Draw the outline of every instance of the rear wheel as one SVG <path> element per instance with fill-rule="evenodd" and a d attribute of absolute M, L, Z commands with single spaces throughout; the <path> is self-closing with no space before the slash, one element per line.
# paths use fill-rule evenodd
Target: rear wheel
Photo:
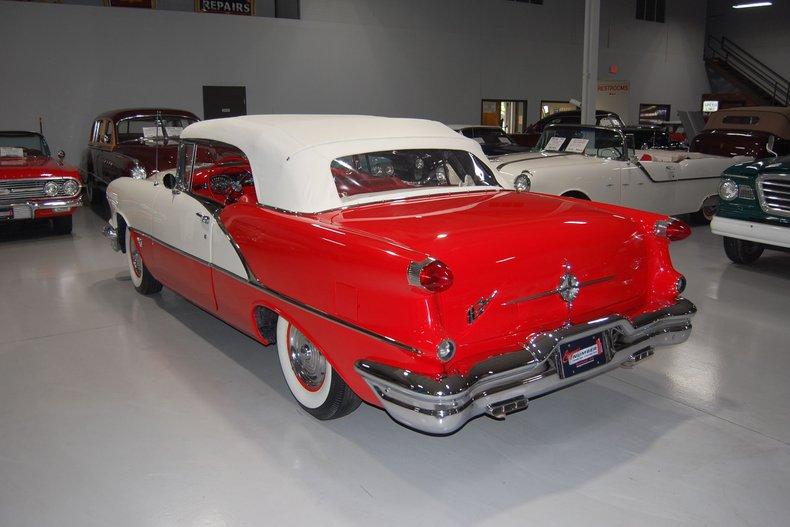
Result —
<path fill-rule="evenodd" d="M 153 277 L 146 267 L 144 263 L 136 242 L 132 237 L 130 228 L 125 228 L 125 241 L 126 253 L 132 282 L 136 290 L 143 295 L 150 295 L 159 292 L 163 288 L 162 284 Z"/>
<path fill-rule="evenodd" d="M 277 347 L 281 368 L 291 393 L 297 401 L 308 413 L 321 420 L 335 419 L 351 413 L 360 405 L 361 401 L 333 369 L 321 351 L 295 326 L 281 315 L 277 323 Z"/>
<path fill-rule="evenodd" d="M 569 197 L 583 200 L 590 201 L 589 197 L 583 193 L 578 191 L 570 191 L 563 194 L 562 193 L 562 197 Z"/>
<path fill-rule="evenodd" d="M 726 255 L 735 263 L 742 264 L 750 264 L 754 262 L 760 257 L 764 250 L 764 246 L 759 243 L 728 237 L 724 237 L 723 243 Z"/>
<path fill-rule="evenodd" d="M 71 234 L 73 226 L 73 220 L 71 215 L 64 216 L 56 217 L 52 218 L 53 228 L 54 232 L 59 235 L 66 235 Z"/>

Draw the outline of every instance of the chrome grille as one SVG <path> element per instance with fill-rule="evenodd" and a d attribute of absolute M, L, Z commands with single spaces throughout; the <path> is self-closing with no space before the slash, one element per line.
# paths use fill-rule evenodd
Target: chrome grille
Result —
<path fill-rule="evenodd" d="M 758 196 L 761 207 L 765 212 L 779 216 L 790 217 L 790 174 L 767 174 L 757 177 Z"/>
<path fill-rule="evenodd" d="M 37 180 L 10 180 L 0 181 L 0 202 L 4 202 L 19 201 L 20 199 L 41 198 L 46 197 L 43 191 L 43 188 L 47 180 L 35 179 Z"/>

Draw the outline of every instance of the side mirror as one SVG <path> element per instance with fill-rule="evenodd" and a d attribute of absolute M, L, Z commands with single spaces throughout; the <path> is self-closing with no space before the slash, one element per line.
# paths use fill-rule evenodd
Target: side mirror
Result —
<path fill-rule="evenodd" d="M 178 184 L 178 178 L 171 173 L 166 173 L 162 179 L 163 185 L 168 189 L 173 190 L 177 190 Z"/>
<path fill-rule="evenodd" d="M 63 150 L 59 150 L 57 154 L 58 159 L 62 162 L 66 155 L 64 151 Z"/>

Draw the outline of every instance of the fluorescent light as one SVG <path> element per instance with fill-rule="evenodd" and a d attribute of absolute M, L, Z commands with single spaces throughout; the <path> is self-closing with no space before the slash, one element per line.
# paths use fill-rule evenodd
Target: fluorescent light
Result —
<path fill-rule="evenodd" d="M 731 6 L 735 9 L 751 8 L 758 7 L 763 7 L 772 6 L 773 1 L 765 1 L 761 2 L 753 2 L 737 4 Z"/>

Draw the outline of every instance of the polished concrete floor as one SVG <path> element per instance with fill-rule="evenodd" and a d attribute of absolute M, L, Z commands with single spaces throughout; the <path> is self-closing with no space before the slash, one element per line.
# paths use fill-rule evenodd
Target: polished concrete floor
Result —
<path fill-rule="evenodd" d="M 697 226 L 691 238 L 672 247 L 675 264 L 690 279 L 687 294 L 700 307 L 692 338 L 686 344 L 661 351 L 635 369 L 618 371 L 534 402 L 529 410 L 500 421 L 478 418 L 452 437 L 427 437 L 398 426 L 381 411 L 365 405 L 345 419 L 321 423 L 297 408 L 279 371 L 275 354 L 166 290 L 160 295 L 144 298 L 132 289 L 123 260 L 98 234 L 103 221 L 91 210 L 79 211 L 73 236 L 57 237 L 35 228 L 0 232 L 0 526 L 136 526 L 423 525 L 789 525 L 790 498 L 790 255 L 773 253 L 748 269 L 728 263 L 719 239 Z"/>

